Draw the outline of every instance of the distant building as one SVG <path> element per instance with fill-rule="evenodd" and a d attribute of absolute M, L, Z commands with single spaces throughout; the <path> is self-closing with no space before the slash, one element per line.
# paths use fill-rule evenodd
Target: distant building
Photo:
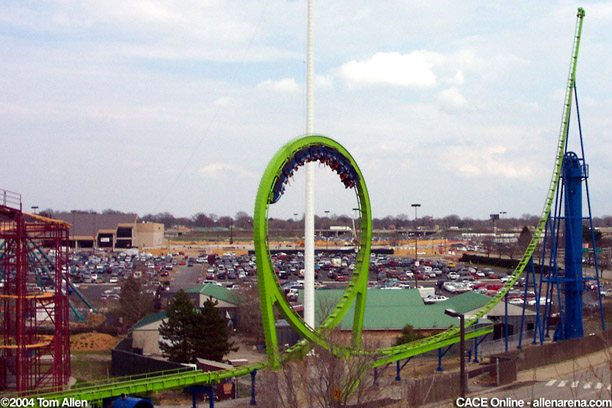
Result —
<path fill-rule="evenodd" d="M 163 245 L 164 225 L 157 223 L 137 223 L 138 216 L 134 214 L 103 214 L 79 212 L 54 213 L 54 218 L 62 220 L 71 224 L 68 247 L 79 249 L 107 249 L 111 250 L 133 248 L 149 248 Z"/>
<path fill-rule="evenodd" d="M 164 224 L 147 222 L 148 223 L 140 223 L 136 224 L 136 231 L 135 246 L 141 249 L 144 248 L 157 247 L 163 245 L 164 241 Z"/>

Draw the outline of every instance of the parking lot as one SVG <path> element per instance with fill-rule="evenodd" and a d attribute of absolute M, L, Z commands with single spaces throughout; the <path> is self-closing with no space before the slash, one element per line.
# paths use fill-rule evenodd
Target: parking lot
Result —
<path fill-rule="evenodd" d="M 219 284 L 231 289 L 237 289 L 257 283 L 257 269 L 254 255 L 237 255 L 230 252 L 220 256 L 202 253 L 187 255 L 181 252 L 172 252 L 161 255 L 132 252 L 98 253 L 91 251 L 71 253 L 69 269 L 71 281 L 95 309 L 109 310 L 119 298 L 123 282 L 129 275 L 142 279 L 143 290 L 153 296 L 159 291 L 167 293 L 166 297 L 181 289 L 185 290 L 206 282 Z M 372 253 L 370 257 L 368 287 L 392 290 L 420 287 L 434 290 L 421 292 L 433 302 L 471 290 L 487 295 L 492 296 L 501 288 L 511 272 L 459 264 L 439 259 L 419 259 L 418 264 L 411 258 Z M 355 254 L 327 251 L 315 253 L 316 289 L 338 289 L 345 288 L 355 268 Z M 286 253 L 280 252 L 271 255 L 271 262 L 282 286 L 291 299 L 295 301 L 297 291 L 303 288 L 304 259 L 301 252 Z M 525 300 L 524 290 L 518 288 L 509 295 L 512 303 L 533 302 L 534 294 L 530 290 Z"/>

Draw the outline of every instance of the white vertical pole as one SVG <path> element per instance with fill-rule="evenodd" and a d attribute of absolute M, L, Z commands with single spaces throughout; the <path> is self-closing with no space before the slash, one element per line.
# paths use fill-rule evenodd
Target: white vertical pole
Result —
<path fill-rule="evenodd" d="M 305 209 L 305 249 L 304 258 L 305 262 L 304 283 L 304 320 L 310 327 L 315 328 L 315 318 L 314 307 L 315 303 L 314 288 L 314 255 L 315 251 L 314 238 L 314 185 L 315 181 L 314 170 L 315 163 L 306 163 L 306 170 L 305 195 L 306 198 Z M 313 82 L 314 76 L 313 53 L 313 33 L 312 24 L 313 14 L 312 10 L 313 6 L 313 0 L 308 0 L 307 48 L 307 109 L 306 134 L 313 134 Z"/>

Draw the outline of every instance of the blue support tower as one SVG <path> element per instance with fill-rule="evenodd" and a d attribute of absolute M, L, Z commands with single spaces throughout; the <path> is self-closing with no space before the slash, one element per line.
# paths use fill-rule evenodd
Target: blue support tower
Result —
<path fill-rule="evenodd" d="M 578 129 L 578 153 L 567 150 L 566 142 L 558 184 L 554 200 L 554 209 L 547 220 L 541 245 L 542 251 L 538 267 L 540 275 L 538 287 L 534 287 L 536 296 L 536 318 L 534 338 L 534 345 L 539 335 L 541 344 L 547 337 L 552 325 L 556 323 L 553 339 L 556 341 L 584 337 L 583 318 L 583 297 L 587 289 L 587 281 L 594 281 L 601 319 L 601 329 L 605 332 L 605 325 L 597 253 L 588 182 L 589 172 L 586 163 L 578 98 L 575 82 L 571 81 L 575 100 Z M 582 264 L 583 246 L 583 238 L 593 255 L 592 262 L 594 269 L 594 276 L 584 277 Z M 563 129 L 567 137 L 569 126 L 569 105 L 568 101 L 567 124 Z M 590 237 L 583 236 L 583 227 L 589 227 Z M 533 278 L 535 284 L 535 268 L 531 266 Z M 528 283 L 530 276 L 529 271 L 526 278 Z M 583 200 L 586 205 L 583 213 Z M 562 256 L 562 247 L 565 251 Z"/>
<path fill-rule="evenodd" d="M 586 178 L 585 168 L 575 152 L 569 152 L 564 155 L 563 166 L 563 180 L 565 200 L 565 224 L 564 228 L 565 250 L 565 274 L 564 285 L 565 299 L 564 328 L 563 339 L 569 339 L 583 336 L 582 294 L 584 286 L 582 268 L 582 230 L 583 221 L 582 212 L 582 180 Z"/>

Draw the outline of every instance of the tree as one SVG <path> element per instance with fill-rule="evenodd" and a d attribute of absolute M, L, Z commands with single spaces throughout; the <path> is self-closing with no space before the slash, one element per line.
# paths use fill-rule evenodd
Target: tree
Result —
<path fill-rule="evenodd" d="M 260 298 L 259 288 L 256 283 L 248 287 L 232 292 L 235 301 L 239 306 L 239 319 L 238 330 L 247 334 L 253 337 L 256 344 L 263 344 L 265 341 L 264 332 L 261 315 Z"/>
<path fill-rule="evenodd" d="M 197 358 L 219 361 L 229 352 L 237 350 L 229 340 L 232 334 L 228 325 L 228 320 L 215 306 L 219 303 L 208 298 L 202 309 L 195 308 L 186 292 L 180 290 L 170 301 L 167 311 L 167 320 L 160 327 L 159 332 L 163 340 L 159 342 L 160 349 L 169 360 L 184 363 L 195 363 Z"/>
<path fill-rule="evenodd" d="M 181 289 L 169 302 L 167 312 L 167 320 L 160 325 L 159 333 L 163 340 L 158 343 L 161 351 L 169 360 L 182 363 L 191 363 L 195 361 L 191 334 L 193 330 L 193 325 L 196 324 L 196 314 L 192 301 L 184 290 Z"/>
<path fill-rule="evenodd" d="M 403 329 L 401 334 L 396 340 L 396 344 L 394 345 L 399 345 L 411 342 L 425 337 L 421 332 L 414 330 L 413 325 L 407 324 Z"/>
<path fill-rule="evenodd" d="M 582 233 L 583 241 L 589 243 L 589 244 L 593 244 L 592 240 L 593 236 L 596 244 L 597 243 L 601 240 L 602 236 L 602 232 L 599 229 L 595 228 L 593 230 L 593 235 L 591 232 L 591 228 L 587 225 L 583 225 L 582 228 Z"/>
<path fill-rule="evenodd" d="M 482 241 L 482 244 L 487 254 L 487 257 L 490 257 L 490 254 L 494 247 L 494 242 L 492 238 L 488 237 Z"/>
<path fill-rule="evenodd" d="M 234 223 L 236 228 L 247 229 L 251 229 L 253 220 L 247 213 L 243 211 L 238 211 L 240 212 L 237 212 L 234 218 L 235 218 L 235 223 Z"/>
<path fill-rule="evenodd" d="M 193 222 L 196 227 L 202 227 L 209 228 L 214 226 L 215 222 L 211 217 L 203 213 L 197 213 L 197 214 L 193 216 Z"/>
<path fill-rule="evenodd" d="M 517 245 L 518 245 L 520 251 L 524 252 L 526 250 L 532 239 L 532 234 L 527 226 L 524 226 L 519 236 Z"/>
<path fill-rule="evenodd" d="M 342 408 L 351 407 L 370 408 L 379 406 L 383 388 L 374 384 L 374 376 L 366 373 L 371 369 L 376 358 L 374 354 L 365 354 L 348 356 L 342 358 L 334 354 L 330 349 L 339 345 L 348 346 L 349 339 L 336 330 L 327 334 L 326 338 L 329 343 L 326 347 L 313 344 L 313 352 L 302 360 L 295 356 L 282 363 L 282 371 L 267 371 L 258 374 L 259 396 L 263 406 L 270 406 L 282 408 L 292 408 L 300 406 L 305 406 L 321 408 Z M 364 349 L 372 351 L 380 346 L 364 336 L 363 341 Z"/>
<path fill-rule="evenodd" d="M 223 216 L 219 218 L 218 223 L 219 226 L 225 228 L 229 228 L 232 224 L 233 226 L 233 218 L 232 218 L 228 216 Z"/>
<path fill-rule="evenodd" d="M 218 301 L 214 301 L 209 298 L 204 304 L 203 308 L 199 310 L 198 319 L 198 323 L 194 329 L 194 350 L 196 357 L 217 361 L 222 361 L 224 356 L 230 352 L 238 349 L 230 340 L 232 333 L 228 324 L 228 320 L 217 307 Z"/>
<path fill-rule="evenodd" d="M 125 324 L 130 326 L 149 314 L 154 310 L 152 297 L 146 294 L 142 288 L 142 284 L 140 280 L 133 277 L 134 276 L 129 276 L 125 282 L 121 289 L 119 300 L 119 307 L 116 312 L 119 316 L 123 318 Z"/>

